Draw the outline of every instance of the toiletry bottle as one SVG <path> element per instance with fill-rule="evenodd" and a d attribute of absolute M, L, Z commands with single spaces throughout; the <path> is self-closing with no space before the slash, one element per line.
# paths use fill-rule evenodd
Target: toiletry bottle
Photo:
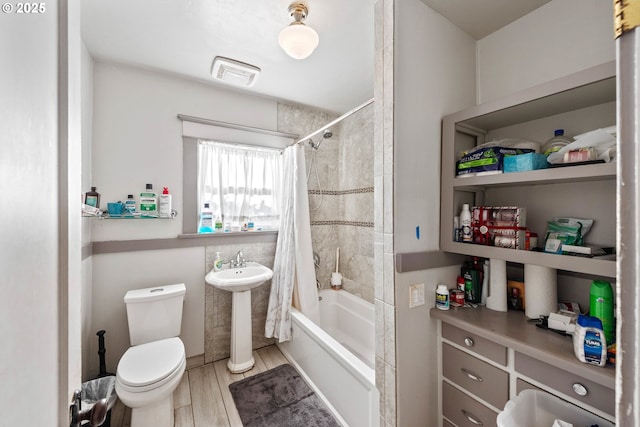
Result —
<path fill-rule="evenodd" d="M 85 193 L 85 195 L 84 204 L 97 208 L 99 208 L 100 200 L 100 194 L 96 191 L 96 187 L 91 187 L 91 191 Z"/>
<path fill-rule="evenodd" d="M 548 140 L 543 144 L 541 148 L 541 152 L 546 156 L 554 152 L 559 151 L 563 147 L 573 142 L 573 138 L 568 137 L 564 135 L 564 129 L 555 129 L 554 132 L 554 137 Z"/>
<path fill-rule="evenodd" d="M 436 288 L 436 308 L 442 310 L 449 310 L 450 306 L 450 297 L 449 290 L 445 284 L 438 284 Z"/>
<path fill-rule="evenodd" d="M 252 219 L 250 218 L 247 225 L 248 231 L 254 231 L 254 223 Z"/>
<path fill-rule="evenodd" d="M 125 202 L 125 210 L 126 214 L 131 215 L 133 215 L 136 211 L 136 202 L 133 195 L 129 194 Z"/>
<path fill-rule="evenodd" d="M 218 216 L 215 221 L 215 228 L 214 232 L 222 232 L 223 230 L 223 224 L 221 218 Z"/>
<path fill-rule="evenodd" d="M 460 218 L 459 216 L 454 216 L 453 227 L 453 241 L 456 242 L 460 242 L 461 240 Z"/>
<path fill-rule="evenodd" d="M 468 243 L 472 242 L 473 238 L 471 224 L 471 213 L 469 209 L 469 204 L 463 204 L 462 210 L 460 214 L 460 222 L 462 230 L 462 241 Z"/>
<path fill-rule="evenodd" d="M 213 265 L 214 271 L 219 271 L 222 269 L 223 261 L 221 256 L 221 252 L 216 252 L 216 257 L 214 261 L 214 267 Z"/>
<path fill-rule="evenodd" d="M 590 293 L 590 316 L 596 317 L 601 320 L 607 344 L 613 344 L 615 341 L 614 303 L 612 286 L 609 282 L 600 280 L 595 280 L 591 282 Z"/>
<path fill-rule="evenodd" d="M 602 323 L 599 318 L 579 314 L 573 334 L 573 342 L 574 354 L 581 362 L 596 365 L 601 367 L 606 364 L 607 354 L 607 343 L 604 332 L 602 329 Z"/>
<path fill-rule="evenodd" d="M 171 218 L 172 202 L 172 196 L 173 195 L 169 194 L 168 187 L 163 187 L 163 191 L 159 199 L 159 217 L 166 218 Z"/>
<path fill-rule="evenodd" d="M 200 233 L 210 233 L 214 232 L 213 225 L 213 212 L 211 211 L 209 203 L 204 203 L 204 207 L 200 215 L 200 225 L 198 231 Z"/>
<path fill-rule="evenodd" d="M 231 225 L 228 221 L 224 223 L 224 227 L 223 229 L 224 233 L 227 233 L 231 231 Z"/>
<path fill-rule="evenodd" d="M 140 193 L 140 199 L 139 208 L 141 213 L 146 216 L 157 216 L 157 194 L 153 190 L 152 184 L 146 184 L 146 189 Z"/>

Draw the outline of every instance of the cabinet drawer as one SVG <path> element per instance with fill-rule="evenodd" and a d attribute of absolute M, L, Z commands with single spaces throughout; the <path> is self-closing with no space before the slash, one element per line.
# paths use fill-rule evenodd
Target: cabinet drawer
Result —
<path fill-rule="evenodd" d="M 559 392 L 576 399 L 586 404 L 603 411 L 608 414 L 615 415 L 615 391 L 602 385 L 596 383 L 589 380 L 527 356 L 521 353 L 516 352 L 515 357 L 515 367 L 516 371 L 548 386 Z M 595 366 L 594 369 L 602 369 Z"/>
<path fill-rule="evenodd" d="M 508 373 L 498 368 L 480 360 L 443 342 L 442 347 L 442 357 L 443 375 L 453 382 L 499 409 L 503 408 L 509 398 L 509 377 Z"/>
<path fill-rule="evenodd" d="M 442 336 L 448 340 L 454 342 L 459 345 L 469 349 L 499 364 L 506 366 L 507 358 L 507 348 L 494 342 L 470 333 L 442 321 Z"/>
<path fill-rule="evenodd" d="M 453 386 L 443 381 L 442 386 L 443 415 L 454 423 L 459 427 L 495 427 L 498 414 L 457 389 Z"/>

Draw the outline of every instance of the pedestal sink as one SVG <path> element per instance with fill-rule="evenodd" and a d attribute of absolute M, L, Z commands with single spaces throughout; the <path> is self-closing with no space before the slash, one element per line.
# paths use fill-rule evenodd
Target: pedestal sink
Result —
<path fill-rule="evenodd" d="M 244 372 L 252 368 L 255 362 L 252 353 L 251 293 L 252 289 L 271 279 L 273 274 L 272 270 L 256 262 L 247 262 L 246 266 L 231 268 L 226 266 L 220 271 L 211 270 L 204 278 L 207 283 L 223 290 L 232 292 L 231 346 L 228 368 L 232 373 Z"/>

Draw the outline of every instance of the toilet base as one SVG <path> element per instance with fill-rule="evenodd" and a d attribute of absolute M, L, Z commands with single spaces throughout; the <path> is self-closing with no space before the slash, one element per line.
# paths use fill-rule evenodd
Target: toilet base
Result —
<path fill-rule="evenodd" d="M 174 411 L 172 397 L 172 392 L 168 396 L 153 404 L 146 406 L 131 409 L 131 427 L 174 427 Z"/>

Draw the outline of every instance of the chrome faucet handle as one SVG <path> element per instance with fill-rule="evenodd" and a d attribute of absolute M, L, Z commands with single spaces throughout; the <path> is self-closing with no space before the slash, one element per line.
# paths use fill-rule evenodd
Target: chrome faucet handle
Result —
<path fill-rule="evenodd" d="M 237 253 L 235 263 L 236 267 L 245 267 L 246 265 L 246 261 L 244 257 L 243 253 L 240 249 Z"/>

